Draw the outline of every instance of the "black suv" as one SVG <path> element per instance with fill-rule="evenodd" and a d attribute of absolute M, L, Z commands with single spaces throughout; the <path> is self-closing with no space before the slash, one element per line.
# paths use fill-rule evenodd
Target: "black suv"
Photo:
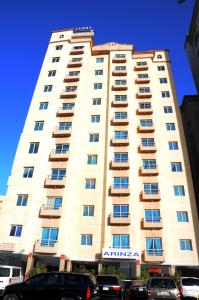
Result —
<path fill-rule="evenodd" d="M 95 278 L 92 274 L 83 273 L 63 272 L 51 272 L 45 273 L 38 274 L 23 282 L 22 283 L 14 284 L 7 286 L 4 291 L 2 297 L 3 300 L 45 300 L 49 299 L 56 300 L 71 300 L 99 300 L 99 288 Z"/>
<path fill-rule="evenodd" d="M 125 298 L 125 288 L 123 284 L 117 276 L 113 275 L 99 275 L 95 277 L 99 285 L 99 290 L 100 298 L 103 298 L 108 297 L 117 299 L 122 300 Z"/>

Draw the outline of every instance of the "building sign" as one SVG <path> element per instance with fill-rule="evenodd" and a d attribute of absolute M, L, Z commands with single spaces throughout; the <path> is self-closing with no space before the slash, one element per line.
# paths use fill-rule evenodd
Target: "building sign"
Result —
<path fill-rule="evenodd" d="M 134 249 L 123 249 L 107 248 L 103 248 L 102 254 L 102 258 L 111 258 L 128 259 L 138 259 L 140 256 L 140 252 L 138 250 Z"/>
<path fill-rule="evenodd" d="M 78 28 L 74 28 L 73 31 L 75 33 L 80 33 L 89 32 L 93 32 L 92 28 L 90 27 L 76 27 Z"/>

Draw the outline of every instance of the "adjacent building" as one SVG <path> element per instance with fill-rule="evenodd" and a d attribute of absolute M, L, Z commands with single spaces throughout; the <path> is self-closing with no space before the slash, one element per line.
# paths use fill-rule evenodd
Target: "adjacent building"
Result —
<path fill-rule="evenodd" d="M 53 31 L 17 150 L 0 219 L 0 256 L 4 263 L 22 263 L 28 273 L 35 259 L 47 265 L 49 269 L 71 270 L 81 265 L 101 271 L 104 266 L 111 265 L 117 266 L 130 277 L 138 275 L 140 271 L 146 269 L 150 272 L 174 273 L 178 269 L 188 274 L 189 270 L 198 272 L 199 263 L 198 258 L 198 222 L 196 205 L 189 163 L 181 119 L 167 50 L 156 50 L 137 52 L 133 45 L 111 42 L 100 45 L 93 44 L 94 32 L 89 28 L 78 28 Z"/>

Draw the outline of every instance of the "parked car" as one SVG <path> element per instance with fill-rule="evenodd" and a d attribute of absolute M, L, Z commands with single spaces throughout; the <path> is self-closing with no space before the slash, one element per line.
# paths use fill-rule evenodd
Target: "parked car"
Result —
<path fill-rule="evenodd" d="M 99 288 L 95 278 L 92 274 L 83 273 L 63 272 L 50 272 L 48 273 L 43 273 L 33 276 L 25 281 L 21 283 L 11 285 L 6 287 L 3 293 L 2 300 L 17 300 L 21 299 L 30 300 L 65 300 L 70 298 L 70 300 L 76 299 L 89 300 L 99 300 Z"/>
<path fill-rule="evenodd" d="M 130 287 L 130 300 L 132 299 L 141 298 L 145 299 L 146 298 L 146 294 L 147 288 L 146 290 L 147 281 L 141 280 L 133 280 Z"/>
<path fill-rule="evenodd" d="M 105 274 L 106 275 L 100 275 L 96 276 L 96 279 L 99 285 L 99 292 L 100 298 L 110 297 L 113 298 L 117 299 L 122 300 L 125 298 L 125 290 L 124 286 L 122 282 L 117 276 Z"/>
<path fill-rule="evenodd" d="M 147 283 L 147 299 L 150 300 L 154 299 L 152 300 L 159 299 L 157 300 L 166 299 L 172 299 L 180 300 L 180 293 L 178 288 L 173 278 L 167 277 L 153 277 L 149 279 Z"/>
<path fill-rule="evenodd" d="M 0 265 L 0 295 L 1 295 L 6 286 L 14 283 L 18 283 L 23 281 L 23 271 L 21 267 L 13 266 L 4 265 Z"/>
<path fill-rule="evenodd" d="M 180 292 L 182 298 L 191 297 L 199 297 L 199 278 L 193 277 L 181 277 L 178 282 L 178 285 Z"/>

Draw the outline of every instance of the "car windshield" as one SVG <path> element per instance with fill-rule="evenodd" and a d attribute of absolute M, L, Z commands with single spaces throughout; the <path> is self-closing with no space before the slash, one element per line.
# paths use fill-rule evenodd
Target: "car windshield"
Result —
<path fill-rule="evenodd" d="M 134 286 L 141 287 L 145 287 L 146 286 L 146 282 L 144 282 L 134 281 L 136 282 L 132 282 L 132 287 L 136 287 Z"/>
<path fill-rule="evenodd" d="M 10 268 L 6 268 L 0 267 L 0 277 L 9 277 L 10 275 Z"/>
<path fill-rule="evenodd" d="M 199 286 L 199 279 L 195 278 L 183 278 L 182 281 L 182 285 L 185 286 Z"/>
<path fill-rule="evenodd" d="M 118 281 L 117 277 L 111 276 L 97 276 L 97 282 L 101 285 L 117 285 L 119 284 Z"/>
<path fill-rule="evenodd" d="M 154 288 L 175 288 L 175 284 L 173 280 L 171 279 L 152 279 L 151 283 L 151 287 Z"/>

